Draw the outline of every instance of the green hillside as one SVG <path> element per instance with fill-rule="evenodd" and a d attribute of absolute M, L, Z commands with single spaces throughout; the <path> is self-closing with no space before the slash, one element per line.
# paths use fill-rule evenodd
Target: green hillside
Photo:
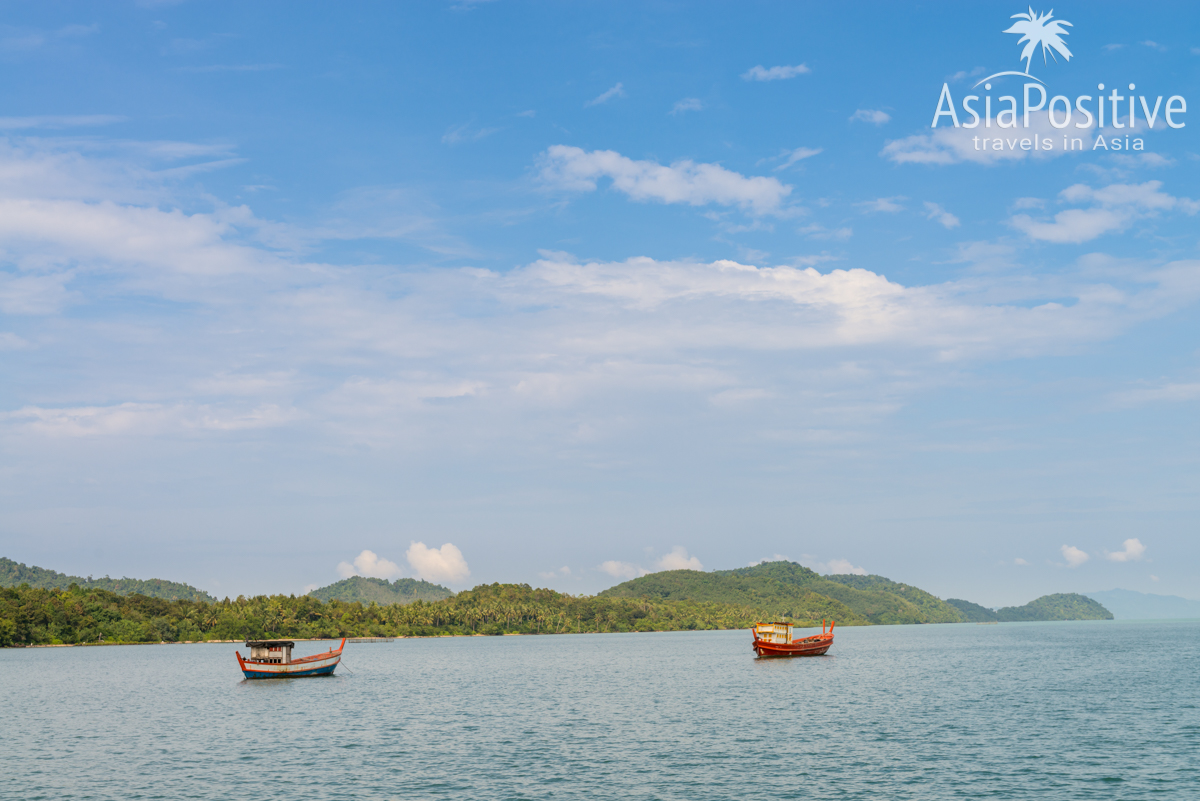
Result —
<path fill-rule="evenodd" d="M 840 574 L 827 576 L 825 580 L 852 588 L 861 592 L 886 595 L 904 601 L 906 605 L 898 608 L 892 613 L 898 617 L 902 615 L 910 617 L 916 616 L 916 620 L 881 620 L 877 622 L 963 623 L 964 618 L 957 608 L 943 600 L 925 591 L 911 585 L 895 582 L 878 575 L 856 575 Z M 830 594 L 824 588 L 816 591 Z"/>
<path fill-rule="evenodd" d="M 959 599 L 947 599 L 946 602 L 957 609 L 964 617 L 969 622 L 997 622 L 999 619 L 995 611 L 971 602 Z"/>
<path fill-rule="evenodd" d="M 73 576 L 34 566 L 27 566 L 7 558 L 0 558 L 0 587 L 15 587 L 27 583 L 31 588 L 46 589 L 66 589 L 73 583 L 86 590 L 103 590 L 121 595 L 139 594 L 149 597 L 170 600 L 205 601 L 211 602 L 217 600 L 207 593 L 189 585 L 160 579 L 139 580 L 130 578 L 114 579 L 107 577 L 97 579 Z"/>
<path fill-rule="evenodd" d="M 655 601 L 687 601 L 705 603 L 741 605 L 761 610 L 764 619 L 790 618 L 797 621 L 816 622 L 832 618 L 845 625 L 862 625 L 868 621 L 837 600 L 813 592 L 802 586 L 803 574 L 818 575 L 805 568 L 794 564 L 795 570 L 804 572 L 793 575 L 791 571 L 777 571 L 777 575 L 735 575 L 738 571 L 719 571 L 710 573 L 688 570 L 663 571 L 629 581 L 603 591 L 596 596 L 603 598 L 639 598 Z"/>
<path fill-rule="evenodd" d="M 450 597 L 454 594 L 448 588 L 421 580 L 406 578 L 397 579 L 390 583 L 385 579 L 354 576 L 308 593 L 311 597 L 324 601 L 338 600 L 346 602 L 358 602 L 368 605 L 372 602 L 382 605 L 411 603 L 418 600 L 427 601 L 439 601 Z"/>
<path fill-rule="evenodd" d="M 1043 596 L 1023 606 L 1000 608 L 996 613 L 998 620 L 1003 622 L 1026 621 L 1084 620 L 1113 620 L 1113 614 L 1098 602 L 1084 595 L 1073 593 L 1060 593 Z"/>
<path fill-rule="evenodd" d="M 707 602 L 745 604 L 797 618 L 816 620 L 833 618 L 845 625 L 961 622 L 965 619 L 954 607 L 920 589 L 876 576 L 822 576 L 794 562 L 778 561 L 730 570 L 707 573 L 685 570 L 656 573 L 626 582 L 604 591 L 601 596 L 703 601 Z"/>

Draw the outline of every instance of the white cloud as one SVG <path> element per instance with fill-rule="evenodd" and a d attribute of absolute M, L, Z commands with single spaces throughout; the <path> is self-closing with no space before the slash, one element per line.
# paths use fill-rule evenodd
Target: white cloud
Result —
<path fill-rule="evenodd" d="M 885 124 L 891 120 L 890 115 L 881 110 L 863 109 L 859 109 L 850 117 L 850 121 L 856 121 L 863 122 L 878 126 Z"/>
<path fill-rule="evenodd" d="M 612 87 L 591 100 L 587 101 L 584 105 L 585 108 L 606 103 L 615 98 L 621 98 L 626 96 L 622 83 L 619 82 Z"/>
<path fill-rule="evenodd" d="M 938 204 L 927 201 L 924 204 L 927 219 L 929 219 L 937 222 L 947 229 L 951 229 L 960 226 L 960 220 L 954 215 L 945 210 Z"/>
<path fill-rule="evenodd" d="M 1083 564 L 1089 560 L 1089 555 L 1085 552 L 1078 548 L 1073 546 L 1063 545 L 1061 548 L 1061 552 L 1069 567 L 1074 568 Z"/>
<path fill-rule="evenodd" d="M 769 68 L 765 68 L 761 65 L 757 65 L 741 75 L 744 80 L 751 81 L 770 81 L 788 79 L 810 73 L 811 69 L 804 64 L 792 66 L 776 66 Z"/>
<path fill-rule="evenodd" d="M 1149 48 L 1160 52 L 1164 52 L 1168 49 L 1166 46 L 1151 40 L 1144 40 L 1139 43 Z"/>
<path fill-rule="evenodd" d="M 698 98 L 685 98 L 676 102 L 670 112 L 671 115 L 676 115 L 688 111 L 698 111 L 703 109 L 703 104 Z"/>
<path fill-rule="evenodd" d="M 786 169 L 803 160 L 817 155 L 824 151 L 820 148 L 798 147 L 792 150 L 784 150 L 780 157 L 784 158 L 784 162 L 774 168 L 775 171 L 780 171 Z"/>
<path fill-rule="evenodd" d="M 755 214 L 775 213 L 793 189 L 770 177 L 747 177 L 714 164 L 698 164 L 689 160 L 678 161 L 667 167 L 652 161 L 634 161 L 614 151 L 585 151 L 576 147 L 556 145 L 549 148 L 539 161 L 541 181 L 547 186 L 572 191 L 595 191 L 597 179 L 608 177 L 615 188 L 636 200 L 697 205 L 715 204 L 738 207 Z"/>
<path fill-rule="evenodd" d="M 0 129 L 7 130 L 40 128 L 45 129 L 54 129 L 72 127 L 93 127 L 104 126 L 126 121 L 127 117 L 114 115 L 52 115 L 46 116 L 0 117 Z"/>
<path fill-rule="evenodd" d="M 1177 210 L 1192 216 L 1200 210 L 1200 202 L 1186 198 L 1178 198 L 1161 191 L 1162 181 L 1149 181 L 1142 184 L 1114 184 L 1098 189 L 1082 184 L 1076 184 L 1060 192 L 1060 201 L 1071 203 L 1091 203 L 1091 208 L 1069 209 L 1056 213 L 1052 221 L 1038 220 L 1024 214 L 1012 217 L 1009 223 L 1032 239 L 1056 243 L 1080 244 L 1110 233 L 1122 231 L 1137 220 L 1155 216 L 1162 212 Z"/>
<path fill-rule="evenodd" d="M 700 571 L 704 569 L 698 558 L 688 555 L 687 550 L 681 546 L 676 546 L 671 552 L 663 556 L 655 564 L 655 568 L 660 571 L 673 570 L 687 570 Z"/>
<path fill-rule="evenodd" d="M 862 209 L 864 213 L 896 213 L 904 210 L 904 206 L 899 202 L 908 199 L 903 196 L 894 196 L 892 197 L 878 198 L 873 200 L 860 202 L 855 204 L 858 208 Z"/>
<path fill-rule="evenodd" d="M 280 426 L 299 419 L 300 413 L 268 404 L 241 410 L 203 405 L 186 404 L 166 405 L 162 404 L 127 402 L 111 406 L 55 408 L 28 406 L 9 412 L 0 413 L 0 422 L 10 421 L 26 432 L 57 438 L 85 438 L 107 436 L 153 436 L 170 433 L 201 434 L 207 432 L 229 432 Z"/>
<path fill-rule="evenodd" d="M 570 577 L 572 576 L 572 572 L 569 566 L 564 566 L 556 570 L 543 572 L 539 572 L 539 576 L 544 579 L 553 579 Z"/>
<path fill-rule="evenodd" d="M 1153 582 L 1157 582 L 1160 580 L 1158 576 L 1152 574 L 1151 573 L 1150 578 Z"/>
<path fill-rule="evenodd" d="M 413 542 L 406 552 L 406 559 L 418 578 L 435 583 L 446 583 L 457 584 L 466 581 L 470 576 L 470 571 L 461 551 L 454 544 L 447 543 L 438 548 L 430 548 L 422 542 Z"/>
<path fill-rule="evenodd" d="M 947 82 L 960 82 L 981 76 L 986 72 L 985 68 L 981 67 L 977 67 L 969 71 L 959 71 L 947 78 Z"/>
<path fill-rule="evenodd" d="M 1023 566 L 1028 566 L 1029 562 L 1022 558 L 1014 558 L 1014 565 Z"/>
<path fill-rule="evenodd" d="M 500 128 L 490 127 L 483 127 L 472 130 L 470 122 L 451 127 L 443 136 L 441 142 L 452 145 L 467 142 L 480 140 L 498 132 Z"/>
<path fill-rule="evenodd" d="M 840 558 L 827 561 L 821 561 L 815 556 L 808 554 L 802 554 L 799 563 L 821 574 L 835 574 L 869 575 L 864 568 L 854 565 L 850 560 Z"/>
<path fill-rule="evenodd" d="M 1111 561 L 1118 562 L 1127 562 L 1140 561 L 1143 557 L 1146 550 L 1146 546 L 1142 544 L 1138 538 L 1130 538 L 1123 541 L 1123 550 L 1118 552 L 1106 552 L 1106 558 Z"/>
<path fill-rule="evenodd" d="M 392 579 L 403 575 L 400 567 L 395 563 L 380 557 L 372 551 L 365 549 L 353 560 L 353 564 L 342 561 L 337 568 L 338 574 L 343 578 L 349 578 L 355 575 L 385 579 Z"/>
<path fill-rule="evenodd" d="M 1111 43 L 1103 46 L 1102 49 L 1106 52 L 1111 52 L 1123 49 L 1127 46 L 1125 44 L 1117 43 Z"/>
<path fill-rule="evenodd" d="M 649 572 L 636 565 L 630 563 L 613 560 L 609 560 L 600 564 L 599 568 L 602 572 L 606 573 L 614 578 L 625 580 L 636 578 L 647 574 Z"/>
<path fill-rule="evenodd" d="M 1200 399 L 1200 383 L 1196 382 L 1188 383 L 1167 383 L 1156 387 L 1131 390 L 1117 393 L 1112 397 L 1118 406 L 1135 406 L 1153 402 L 1185 402 Z"/>

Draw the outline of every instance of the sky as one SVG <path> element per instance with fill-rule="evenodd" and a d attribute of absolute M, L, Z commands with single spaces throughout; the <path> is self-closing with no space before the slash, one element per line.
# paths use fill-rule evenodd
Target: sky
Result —
<path fill-rule="evenodd" d="M 784 557 L 824 572 L 869 572 L 989 606 L 1024 603 L 1044 593 L 1127 589 L 1200 598 L 1200 232 L 1199 6 L 1078 2 L 1031 8 L 1020 3 L 357 2 L 53 2 L 0 4 L 0 555 L 72 574 L 181 580 L 220 596 L 303 592 L 350 575 L 423 577 L 458 590 L 501 580 L 588 594 L 651 570 L 726 569 Z M 1010 128 L 966 127 L 965 96 L 1023 102 L 1029 83 L 1062 100 Z M 1131 129 L 1099 128 L 1094 116 L 1099 84 L 1147 99 Z M 1026 47 L 1016 14 L 1066 22 L 1054 48 Z"/>

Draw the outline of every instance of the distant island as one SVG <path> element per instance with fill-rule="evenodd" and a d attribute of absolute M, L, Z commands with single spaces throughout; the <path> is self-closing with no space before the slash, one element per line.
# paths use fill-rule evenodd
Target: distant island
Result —
<path fill-rule="evenodd" d="M 821 575 L 794 562 L 776 561 L 743 568 L 705 572 L 686 570 L 664 571 L 628 581 L 593 596 L 575 596 L 521 584 L 490 584 L 454 594 L 445 587 L 414 579 L 382 580 L 355 576 L 301 596 L 259 596 L 218 601 L 188 585 L 159 580 L 83 579 L 2 559 L 0 563 L 0 646 L 113 642 L 187 642 L 249 638 L 303 638 L 636 632 L 746 628 L 758 621 L 787 620 L 799 627 L 817 626 L 823 620 L 837 620 L 839 625 L 887 625 L 1011 621 L 1112 619 L 1112 614 L 1097 601 L 1078 594 L 1049 594 L 1022 606 L 993 610 L 959 599 L 943 600 L 919 588 L 875 575 Z"/>

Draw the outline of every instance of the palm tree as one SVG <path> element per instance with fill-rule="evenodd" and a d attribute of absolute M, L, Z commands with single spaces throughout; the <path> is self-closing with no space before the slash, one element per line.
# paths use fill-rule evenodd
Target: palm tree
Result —
<path fill-rule="evenodd" d="M 1048 53 L 1057 59 L 1053 52 L 1063 55 L 1065 60 L 1069 61 L 1072 55 L 1061 37 L 1070 35 L 1062 26 L 1072 26 L 1071 23 L 1061 20 L 1053 20 L 1053 10 L 1043 15 L 1036 14 L 1030 6 L 1028 13 L 1015 14 L 1012 18 L 1020 20 L 1003 32 L 1023 35 L 1017 44 L 1026 43 L 1021 55 L 1021 59 L 1027 60 L 1025 74 L 1029 74 L 1031 59 L 1038 46 L 1042 46 L 1044 62 Z"/>

